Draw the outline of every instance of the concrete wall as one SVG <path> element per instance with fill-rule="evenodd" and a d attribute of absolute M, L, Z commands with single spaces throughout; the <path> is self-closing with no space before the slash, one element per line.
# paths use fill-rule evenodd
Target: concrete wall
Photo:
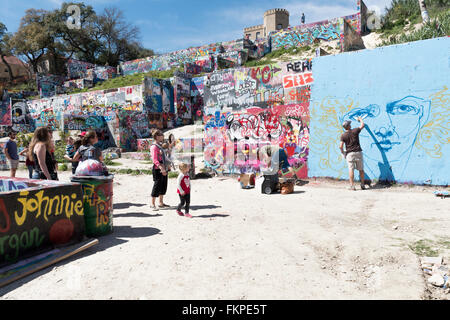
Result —
<path fill-rule="evenodd" d="M 55 181 L 45 181 L 0 177 L 0 266 L 16 262 L 20 258 L 35 254 L 56 245 L 63 245 L 81 241 L 84 235 L 85 227 L 82 188 L 80 184 L 63 183 Z"/>
<path fill-rule="evenodd" d="M 364 155 L 365 172 L 368 178 L 380 180 L 395 180 L 400 182 L 429 183 L 439 185 L 447 185 L 450 181 L 450 128 L 449 124 L 450 114 L 450 67 L 449 63 L 450 39 L 446 37 L 393 46 L 317 58 L 313 60 L 315 81 L 311 93 L 310 155 L 308 165 L 310 177 L 318 176 L 348 179 L 347 163 L 340 157 L 339 140 L 343 130 L 341 123 L 345 120 L 353 120 L 353 126 L 357 125 L 356 116 L 364 116 L 367 127 L 359 136 Z"/>
<path fill-rule="evenodd" d="M 252 68 L 240 68 L 228 70 L 212 74 L 204 79 L 204 100 L 205 148 L 204 152 L 205 164 L 217 172 L 230 173 L 257 171 L 261 170 L 261 165 L 253 152 L 259 147 L 268 144 L 276 144 L 286 149 L 289 160 L 299 178 L 305 178 L 307 174 L 307 166 L 309 131 L 309 96 L 310 86 L 314 81 L 311 71 L 312 67 L 310 61 L 295 61 L 291 63 L 282 63 Z"/>
<path fill-rule="evenodd" d="M 272 41 L 272 50 L 276 50 L 282 48 L 299 47 L 313 44 L 316 41 L 323 41 L 340 40 L 342 49 L 344 48 L 344 18 L 335 18 L 337 19 L 327 20 L 310 24 L 302 25 L 283 30 L 275 33 L 271 35 Z"/>

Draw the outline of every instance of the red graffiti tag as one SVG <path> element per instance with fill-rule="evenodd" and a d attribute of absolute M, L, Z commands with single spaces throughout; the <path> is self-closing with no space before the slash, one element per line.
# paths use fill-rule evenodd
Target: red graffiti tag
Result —
<path fill-rule="evenodd" d="M 313 83 L 313 80 L 312 73 L 308 72 L 303 74 L 289 75 L 283 77 L 283 88 L 288 89 L 302 86 Z"/>
<path fill-rule="evenodd" d="M 3 215 L 5 219 L 5 227 L 2 228 L 1 224 L 0 227 L 0 233 L 5 233 L 9 231 L 11 223 L 10 218 L 5 206 L 4 201 L 3 199 L 0 199 L 0 210 Z"/>

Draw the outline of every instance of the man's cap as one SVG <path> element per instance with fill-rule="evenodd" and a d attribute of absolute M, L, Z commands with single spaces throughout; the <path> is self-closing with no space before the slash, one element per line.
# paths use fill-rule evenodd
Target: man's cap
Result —
<path fill-rule="evenodd" d="M 86 132 L 84 131 L 79 134 L 80 137 L 84 137 L 86 134 Z"/>
<path fill-rule="evenodd" d="M 351 126 L 351 121 L 347 120 L 343 122 L 342 126 L 345 128 L 349 126 L 350 124 Z"/>

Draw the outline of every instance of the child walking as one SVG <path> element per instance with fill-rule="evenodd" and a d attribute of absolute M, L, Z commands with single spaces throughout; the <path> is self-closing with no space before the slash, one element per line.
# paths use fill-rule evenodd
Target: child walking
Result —
<path fill-rule="evenodd" d="M 189 214 L 190 198 L 190 186 L 189 169 L 189 165 L 185 163 L 179 164 L 179 167 L 181 172 L 178 177 L 177 182 L 177 192 L 180 198 L 180 204 L 178 205 L 177 212 L 179 216 L 183 216 L 183 214 L 181 210 L 184 205 L 185 207 L 185 212 L 184 216 L 192 219 L 192 215 Z"/>

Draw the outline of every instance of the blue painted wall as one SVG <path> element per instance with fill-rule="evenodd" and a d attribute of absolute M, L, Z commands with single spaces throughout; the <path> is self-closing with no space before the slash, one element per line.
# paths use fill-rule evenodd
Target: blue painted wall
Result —
<path fill-rule="evenodd" d="M 359 125 L 355 118 L 362 115 L 367 126 L 360 134 L 360 141 L 363 151 L 366 176 L 371 179 L 382 180 L 394 180 L 398 182 L 430 183 L 436 185 L 449 185 L 450 178 L 450 38 L 446 37 L 374 49 L 317 58 L 313 60 L 315 82 L 311 90 L 310 154 L 308 165 L 310 177 L 328 177 L 348 179 L 347 164 L 340 154 L 339 148 L 340 136 L 344 131 L 341 124 L 344 120 L 352 120 L 352 128 Z"/>

